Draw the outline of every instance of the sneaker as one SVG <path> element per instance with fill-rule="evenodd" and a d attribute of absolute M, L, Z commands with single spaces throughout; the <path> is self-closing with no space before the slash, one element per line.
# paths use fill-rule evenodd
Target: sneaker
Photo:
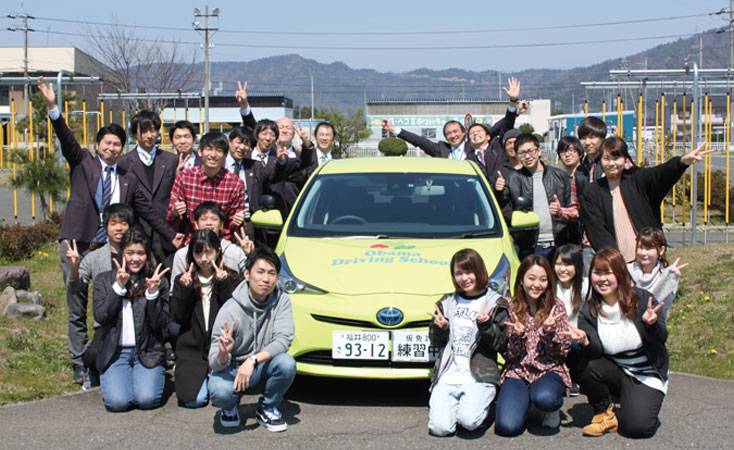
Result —
<path fill-rule="evenodd" d="M 560 427 L 560 415 L 559 410 L 555 410 L 557 411 L 543 413 L 542 426 L 548 428 L 554 429 Z"/>
<path fill-rule="evenodd" d="M 223 427 L 228 428 L 238 427 L 240 424 L 240 419 L 237 405 L 233 407 L 233 408 L 229 410 L 221 409 L 220 418 L 220 423 Z"/>
<path fill-rule="evenodd" d="M 580 387 L 577 383 L 573 383 L 569 391 L 569 397 L 576 397 L 580 395 Z"/>
<path fill-rule="evenodd" d="M 265 427 L 268 431 L 275 432 L 279 432 L 287 430 L 287 424 L 279 410 L 276 408 L 263 409 L 265 408 L 258 408 L 256 412 L 256 419 L 259 424 Z"/>

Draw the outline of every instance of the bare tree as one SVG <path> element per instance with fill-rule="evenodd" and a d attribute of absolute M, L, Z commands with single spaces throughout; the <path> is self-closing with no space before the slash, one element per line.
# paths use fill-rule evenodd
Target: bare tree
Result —
<path fill-rule="evenodd" d="M 103 28 L 97 28 L 89 33 L 89 41 L 90 53 L 110 69 L 105 71 L 106 85 L 116 91 L 128 93 L 135 92 L 174 92 L 191 88 L 195 73 L 196 51 L 192 54 L 190 62 L 186 58 L 185 53 L 178 41 L 142 38 L 124 27 L 115 25 Z M 150 102 L 144 101 L 132 101 L 129 106 L 135 110 L 146 107 L 158 110 L 164 106 L 165 100 L 154 100 Z"/>

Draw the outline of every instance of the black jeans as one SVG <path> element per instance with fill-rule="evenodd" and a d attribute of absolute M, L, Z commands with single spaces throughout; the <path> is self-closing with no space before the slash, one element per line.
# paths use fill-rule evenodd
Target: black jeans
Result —
<path fill-rule="evenodd" d="M 658 390 L 649 387 L 641 383 L 633 377 L 626 374 L 618 365 L 608 358 L 603 357 L 589 361 L 580 376 L 579 382 L 583 393 L 587 395 L 588 400 L 596 414 L 605 410 L 611 402 L 612 395 L 619 396 L 620 400 L 620 408 L 616 413 L 619 425 L 619 433 L 625 436 L 635 438 L 648 438 L 653 436 L 660 424 L 658 417 L 665 394 Z"/>

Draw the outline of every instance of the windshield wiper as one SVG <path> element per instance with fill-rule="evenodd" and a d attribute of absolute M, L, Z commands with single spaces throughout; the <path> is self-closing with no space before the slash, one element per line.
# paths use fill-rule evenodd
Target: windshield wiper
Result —
<path fill-rule="evenodd" d="M 497 235 L 497 232 L 493 230 L 483 230 L 485 231 L 480 231 L 465 233 L 455 236 L 451 238 L 458 239 L 462 239 L 480 237 L 490 236 Z"/>
<path fill-rule="evenodd" d="M 391 237 L 390 236 L 383 234 L 379 234 L 377 235 L 362 235 L 344 236 L 340 236 L 336 238 L 343 239 L 388 239 Z"/>

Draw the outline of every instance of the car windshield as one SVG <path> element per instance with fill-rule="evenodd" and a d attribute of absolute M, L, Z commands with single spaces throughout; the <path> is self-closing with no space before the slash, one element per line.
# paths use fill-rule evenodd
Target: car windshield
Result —
<path fill-rule="evenodd" d="M 319 175 L 310 185 L 296 209 L 289 230 L 289 235 L 304 237 L 338 237 L 359 236 L 390 237 L 457 238 L 501 235 L 501 231 L 496 211 L 484 184 L 478 176 L 446 174 L 407 173 L 360 173 L 350 174 Z"/>

